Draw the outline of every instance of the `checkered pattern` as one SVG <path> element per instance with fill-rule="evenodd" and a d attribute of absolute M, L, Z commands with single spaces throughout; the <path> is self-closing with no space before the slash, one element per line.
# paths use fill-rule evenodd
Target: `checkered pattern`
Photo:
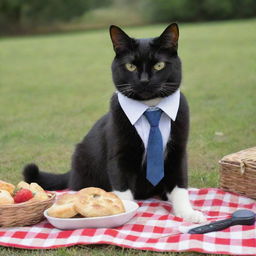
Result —
<path fill-rule="evenodd" d="M 64 247 L 75 245 L 98 244 L 110 244 L 128 248 L 156 251 L 192 251 L 221 254 L 246 255 L 256 255 L 256 226 L 234 226 L 222 231 L 205 234 L 184 234 L 180 233 L 180 228 L 185 226 L 189 227 L 193 224 L 183 222 L 181 218 L 176 217 L 171 214 L 172 210 L 172 206 L 167 202 L 151 199 L 153 200 L 138 201 L 140 207 L 135 217 L 126 224 L 120 227 L 112 229 L 88 229 L 66 230 L 59 230 L 55 228 L 45 220 L 37 225 L 28 227 L 6 228 L 0 228 L 0 245 L 20 248 L 41 249 Z M 224 192 L 218 189 L 189 189 L 190 197 L 195 209 L 201 210 L 207 216 L 209 221 L 222 219 L 228 217 L 237 209 L 249 209 L 256 212 L 256 201 L 234 194 Z"/>

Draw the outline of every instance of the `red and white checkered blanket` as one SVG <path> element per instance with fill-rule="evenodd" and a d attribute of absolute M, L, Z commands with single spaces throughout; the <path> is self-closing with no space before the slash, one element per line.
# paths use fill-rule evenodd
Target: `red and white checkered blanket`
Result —
<path fill-rule="evenodd" d="M 45 220 L 36 225 L 28 227 L 6 228 L 0 228 L 0 245 L 19 248 L 44 249 L 63 247 L 75 245 L 98 244 L 110 244 L 123 247 L 145 250 L 158 251 L 192 251 L 221 254 L 246 255 L 256 255 L 256 225 L 252 226 L 234 226 L 222 231 L 205 234 L 185 234 L 179 233 L 180 227 L 192 225 L 191 223 L 182 222 L 182 219 L 172 215 L 172 207 L 170 203 L 154 199 L 150 200 L 138 201 L 140 207 L 134 218 L 124 225 L 120 227 L 112 229 L 92 229 L 60 230 L 55 228 Z M 217 220 L 229 217 L 236 209 L 249 209 L 256 212 L 256 201 L 237 195 L 225 192 L 221 190 L 212 188 L 208 189 L 189 189 L 190 197 L 195 209 L 201 210 L 208 218 L 208 220 Z"/>

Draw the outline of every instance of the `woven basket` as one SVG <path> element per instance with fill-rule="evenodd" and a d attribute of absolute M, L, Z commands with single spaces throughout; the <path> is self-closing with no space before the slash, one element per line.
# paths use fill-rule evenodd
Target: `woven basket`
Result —
<path fill-rule="evenodd" d="M 43 201 L 37 202 L 26 202 L 17 204 L 5 205 L 0 205 L 0 227 L 26 226 L 35 224 L 39 222 L 44 218 L 43 214 L 44 210 L 48 208 L 54 203 L 55 197 L 55 193 L 48 193 L 48 199 Z"/>
<path fill-rule="evenodd" d="M 256 200 L 256 147 L 251 148 L 247 149 L 225 156 L 219 161 L 220 167 L 220 187 L 227 191 L 238 193 L 245 196 L 249 197 Z"/>

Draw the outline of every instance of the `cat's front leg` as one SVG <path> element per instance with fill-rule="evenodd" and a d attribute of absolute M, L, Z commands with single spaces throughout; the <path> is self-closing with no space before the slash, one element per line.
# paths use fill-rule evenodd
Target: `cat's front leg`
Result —
<path fill-rule="evenodd" d="M 134 198 L 132 192 L 129 188 L 127 181 L 127 178 L 125 177 L 125 173 L 121 171 L 117 162 L 117 160 L 115 161 L 111 160 L 113 161 L 109 161 L 108 166 L 109 171 L 108 173 L 110 182 L 112 189 L 112 193 L 116 194 L 117 196 L 123 200 L 134 200 Z"/>
<path fill-rule="evenodd" d="M 206 221 L 206 219 L 204 215 L 200 211 L 194 210 L 193 209 L 190 202 L 189 197 L 188 190 L 184 188 L 180 188 L 176 186 L 172 191 L 171 193 L 167 193 L 167 196 L 168 200 L 172 202 L 173 207 L 174 215 L 182 218 L 186 221 L 188 222 L 201 223 Z"/>

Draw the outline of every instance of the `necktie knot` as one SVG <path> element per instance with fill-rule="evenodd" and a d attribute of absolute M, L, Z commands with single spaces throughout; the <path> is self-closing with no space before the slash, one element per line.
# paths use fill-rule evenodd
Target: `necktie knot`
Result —
<path fill-rule="evenodd" d="M 157 127 L 159 126 L 159 122 L 161 117 L 162 111 L 161 109 L 157 109 L 157 110 L 150 111 L 152 110 L 147 110 L 144 114 L 148 121 L 151 127 Z"/>

